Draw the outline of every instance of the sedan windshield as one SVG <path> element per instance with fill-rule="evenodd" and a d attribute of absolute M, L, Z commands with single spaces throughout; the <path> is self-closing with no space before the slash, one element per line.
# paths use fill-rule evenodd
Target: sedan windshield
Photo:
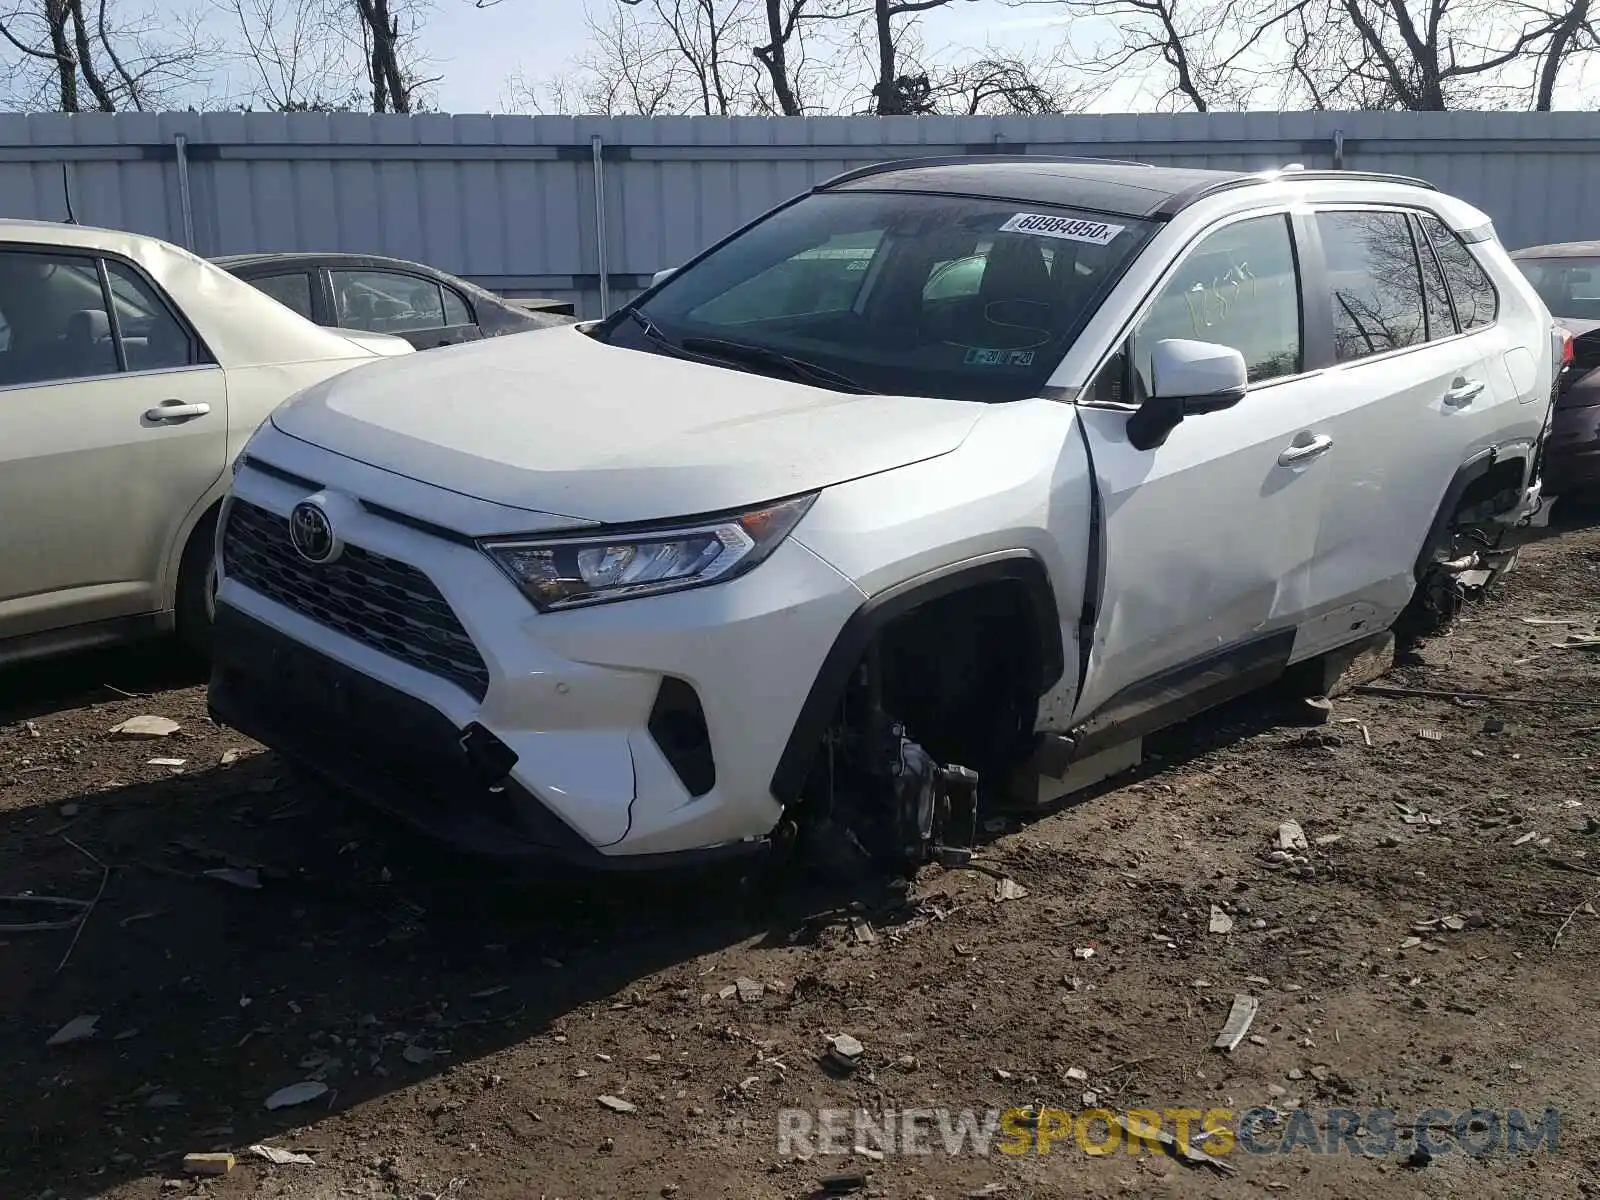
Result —
<path fill-rule="evenodd" d="M 1574 320 L 1600 320 L 1600 257 L 1552 257 L 1518 260 L 1517 265 L 1529 279 L 1553 316 Z"/>
<path fill-rule="evenodd" d="M 1002 402 L 1037 395 L 1068 346 L 1153 229 L 1151 223 L 1046 205 L 911 193 L 831 192 L 811 195 L 765 220 L 668 282 L 627 318 L 608 322 L 606 337 L 613 343 L 689 357 L 842 390 Z"/>

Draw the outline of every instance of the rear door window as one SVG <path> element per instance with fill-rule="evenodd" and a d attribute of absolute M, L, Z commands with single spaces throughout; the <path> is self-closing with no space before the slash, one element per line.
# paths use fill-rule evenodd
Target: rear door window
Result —
<path fill-rule="evenodd" d="M 117 335 L 122 347 L 126 369 L 132 371 L 174 369 L 190 365 L 196 361 L 194 342 L 168 306 L 147 281 L 123 263 L 107 260 L 107 276 L 115 306 Z"/>
<path fill-rule="evenodd" d="M 447 325 L 440 286 L 435 282 L 421 277 L 380 270 L 332 270 L 331 276 L 338 326 L 345 328 L 390 334 L 398 334 L 443 328 Z"/>
<path fill-rule="evenodd" d="M 1336 359 L 1341 362 L 1350 362 L 1423 343 L 1426 338 L 1425 302 L 1421 274 L 1406 215 L 1399 212 L 1369 211 L 1323 212 L 1314 215 L 1326 261 L 1331 295 Z"/>

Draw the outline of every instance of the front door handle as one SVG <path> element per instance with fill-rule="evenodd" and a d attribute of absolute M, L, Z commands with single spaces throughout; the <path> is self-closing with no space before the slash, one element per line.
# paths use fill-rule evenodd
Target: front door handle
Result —
<path fill-rule="evenodd" d="M 1481 380 L 1469 380 L 1458 376 L 1453 382 L 1451 388 L 1444 393 L 1443 401 L 1446 406 L 1458 407 L 1470 404 L 1485 388 L 1485 383 Z"/>
<path fill-rule="evenodd" d="M 1319 434 L 1300 440 L 1304 435 L 1300 435 L 1295 442 L 1281 452 L 1276 461 L 1282 466 L 1296 466 L 1317 458 L 1332 448 L 1333 440 L 1329 435 Z"/>
<path fill-rule="evenodd" d="M 144 414 L 145 419 L 154 423 L 164 423 L 188 420 L 208 415 L 211 410 L 208 403 L 185 403 L 175 400 L 169 400 L 154 408 L 147 410 Z"/>

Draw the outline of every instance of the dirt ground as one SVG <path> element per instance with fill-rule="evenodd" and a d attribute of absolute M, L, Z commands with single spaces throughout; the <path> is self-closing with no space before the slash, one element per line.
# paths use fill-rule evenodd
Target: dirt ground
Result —
<path fill-rule="evenodd" d="M 866 1172 L 862 1194 L 891 1197 L 1600 1197 L 1600 1082 L 1595 1015 L 1600 998 L 1600 654 L 1558 645 L 1600 622 L 1600 529 L 1575 528 L 1531 547 L 1499 592 L 1398 667 L 1386 685 L 1542 698 L 1523 702 L 1360 696 L 1336 700 L 1331 723 L 1307 728 L 1284 698 L 1254 697 L 1151 740 L 1143 769 L 1042 818 L 994 835 L 972 869 L 929 868 L 909 887 L 847 893 L 800 881 L 752 894 L 732 879 L 560 881 L 457 859 L 289 774 L 268 753 L 207 723 L 199 674 L 169 647 L 73 659 L 0 676 L 0 892 L 96 901 L 81 928 L 0 932 L 0 1198 L 304 1198 L 803 1197 L 833 1173 Z M 1148 1151 L 1090 1155 L 1067 1136 L 1044 1154 L 908 1153 L 819 1157 L 779 1154 L 779 1109 L 1002 1109 L 1254 1109 L 1266 1152 L 1221 1154 L 1231 1173 Z M 1334 1108 L 1355 1110 L 1368 1137 L 1387 1108 L 1404 1122 L 1471 1108 L 1560 1112 L 1558 1143 L 1471 1155 L 1433 1133 L 1434 1157 L 1418 1154 L 1412 1129 L 1368 1153 L 1270 1152 L 1296 1123 L 1322 1130 Z M 1253 1028 L 1232 1054 L 1211 1048 L 1237 992 L 1260 999 Z M 74 920 L 82 907 L 0 901 L 0 924 Z M 140 714 L 170 717 L 182 728 L 161 740 L 122 740 L 111 727 Z M 1282 820 L 1304 828 L 1310 868 L 1271 860 Z M 239 1164 L 224 1177 L 184 1175 L 183 1155 L 232 1150 Z M 865 1047 L 852 1074 L 820 1061 L 839 1032 Z M 268 1110 L 269 1094 L 308 1081 L 328 1089 L 304 1105 Z M 76 1016 L 98 1017 L 93 1037 L 51 1047 L 46 1040 Z M 247 1150 L 263 1142 L 313 1160 L 274 1166 Z"/>

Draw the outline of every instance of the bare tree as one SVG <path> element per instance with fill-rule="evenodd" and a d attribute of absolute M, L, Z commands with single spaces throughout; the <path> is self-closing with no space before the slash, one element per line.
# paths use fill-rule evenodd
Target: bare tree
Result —
<path fill-rule="evenodd" d="M 1093 90 L 1081 82 L 1079 73 L 1068 64 L 1060 48 L 1048 56 L 1033 59 L 990 49 L 955 63 L 936 74 L 931 85 L 931 110 L 947 115 L 1040 116 L 1084 111 L 1092 100 Z"/>
<path fill-rule="evenodd" d="M 777 109 L 784 115 L 797 116 L 803 113 L 796 79 L 791 62 L 791 47 L 797 48 L 802 19 L 806 16 L 808 0 L 762 0 L 767 39 L 765 43 L 754 46 L 752 52 L 765 71 Z M 813 5 L 813 12 L 821 5 Z"/>
<path fill-rule="evenodd" d="M 1557 17 L 1548 41 L 1541 53 L 1534 91 L 1534 109 L 1540 111 L 1550 111 L 1553 107 L 1555 93 L 1563 68 L 1575 59 L 1600 49 L 1600 33 L 1597 28 L 1592 0 L 1573 0 L 1569 7 Z"/>
<path fill-rule="evenodd" d="M 1085 74 L 1115 80 L 1152 76 L 1159 80 L 1156 104 L 1206 111 L 1270 103 L 1274 108 L 1440 110 L 1459 107 L 1502 108 L 1525 103 L 1530 95 L 1536 108 L 1551 108 L 1561 71 L 1576 58 L 1599 48 L 1590 0 L 1506 0 L 1012 0 L 1019 5 L 1048 4 L 1072 18 L 1093 17 L 1112 22 L 1118 31 L 1110 44 L 1097 46 L 1080 60 Z"/>
<path fill-rule="evenodd" d="M 9 8 L 0 12 L 0 45 L 15 54 L 4 74 L 7 87 L 0 97 L 9 107 L 25 109 L 46 108 L 64 112 L 146 110 L 171 106 L 203 84 L 216 65 L 218 46 L 193 15 L 126 12 L 113 7 L 114 0 L 95 0 L 92 7 L 84 0 L 13 0 Z"/>
<path fill-rule="evenodd" d="M 501 105 L 507 110 L 612 116 L 619 115 L 662 116 L 692 111 L 697 99 L 678 51 L 664 30 L 640 18 L 636 10 L 622 6 L 609 6 L 600 14 L 588 12 L 589 47 L 574 60 L 570 71 L 551 79 L 534 82 L 518 72 L 509 80 Z"/>
<path fill-rule="evenodd" d="M 339 23 L 348 15 L 326 0 L 217 0 L 219 9 L 229 17 L 236 30 L 237 44 L 230 52 L 246 74 L 247 84 L 241 102 L 245 108 L 261 105 L 275 111 L 321 111 L 351 109 L 358 104 L 361 96 L 350 80 L 357 69 Z"/>

